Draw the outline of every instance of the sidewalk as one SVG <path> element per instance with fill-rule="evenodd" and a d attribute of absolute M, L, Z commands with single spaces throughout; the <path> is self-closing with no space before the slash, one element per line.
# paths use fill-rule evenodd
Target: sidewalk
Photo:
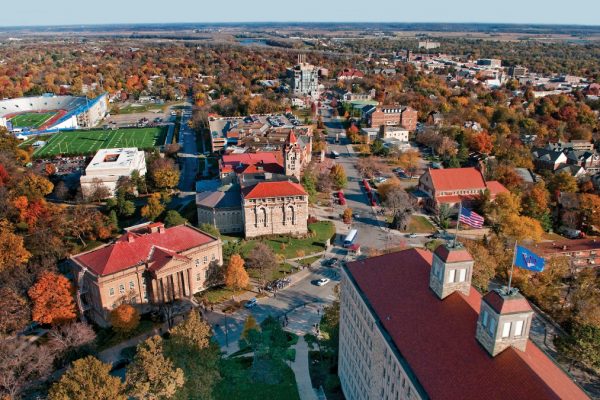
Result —
<path fill-rule="evenodd" d="M 166 322 L 160 327 L 155 328 L 138 336 L 132 338 L 122 342 L 114 346 L 104 350 L 97 354 L 97 358 L 101 361 L 106 363 L 113 364 L 121 360 L 121 351 L 125 348 L 137 345 L 148 338 L 157 335 L 161 335 L 168 330 Z"/>
<path fill-rule="evenodd" d="M 303 336 L 300 336 L 295 347 L 296 351 L 296 356 L 294 362 L 290 365 L 295 375 L 297 385 L 300 399 L 303 400 L 318 400 L 314 389 L 312 386 L 309 370 L 308 346 Z"/>

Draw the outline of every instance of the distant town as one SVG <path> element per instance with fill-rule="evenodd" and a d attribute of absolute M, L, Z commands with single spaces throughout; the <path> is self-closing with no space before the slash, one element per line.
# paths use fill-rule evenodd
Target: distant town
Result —
<path fill-rule="evenodd" d="M 0 28 L 0 377 L 1 399 L 302 399 L 600 399 L 600 31 L 597 27 L 435 24 L 178 24 L 168 25 Z"/>

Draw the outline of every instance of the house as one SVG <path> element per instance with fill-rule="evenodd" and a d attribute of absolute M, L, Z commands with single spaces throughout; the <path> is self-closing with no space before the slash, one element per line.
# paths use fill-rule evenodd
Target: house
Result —
<path fill-rule="evenodd" d="M 337 79 L 339 81 L 344 81 L 349 80 L 360 79 L 364 78 L 364 73 L 358 70 L 351 68 L 346 68 L 338 74 Z"/>
<path fill-rule="evenodd" d="M 425 194 L 420 200 L 426 208 L 435 212 L 440 206 L 444 204 L 457 211 L 459 203 L 467 204 L 478 198 L 488 190 L 492 201 L 498 194 L 509 191 L 502 184 L 496 181 L 486 181 L 483 176 L 480 170 L 472 167 L 466 168 L 429 169 L 421 176 L 417 187 L 418 191 Z"/>
<path fill-rule="evenodd" d="M 600 240 L 593 238 L 581 238 L 583 239 L 563 240 L 548 242 L 542 242 L 535 245 L 532 249 L 534 252 L 546 258 L 558 257 L 562 256 L 568 258 L 571 264 L 575 269 L 592 268 L 600 268 Z"/>
<path fill-rule="evenodd" d="M 443 124 L 444 120 L 444 118 L 442 114 L 438 112 L 431 112 L 428 116 L 426 121 L 428 125 L 433 125 L 438 126 Z"/>
<path fill-rule="evenodd" d="M 537 170 L 547 170 L 554 171 L 558 169 L 562 165 L 567 163 L 567 157 L 562 151 L 543 149 L 537 148 L 532 151 L 533 161 L 534 165 Z"/>
<path fill-rule="evenodd" d="M 345 398 L 349 400 L 368 399 L 459 399 L 463 400 L 496 399 L 526 400 L 537 399 L 562 399 L 579 400 L 588 399 L 587 395 L 563 370 L 529 339 L 533 313 L 530 303 L 516 290 L 496 289 L 483 295 L 470 285 L 475 262 L 467 250 L 459 243 L 438 246 L 434 253 L 421 249 L 411 249 L 348 263 L 341 270 L 339 346 L 338 374 Z"/>
<path fill-rule="evenodd" d="M 186 224 L 168 228 L 161 223 L 146 223 L 129 228 L 126 233 L 114 241 L 94 249 L 70 257 L 69 261 L 76 279 L 76 298 L 81 314 L 102 326 L 110 325 L 109 314 L 111 310 L 124 303 L 135 305 L 142 312 L 150 311 L 155 305 L 180 299 L 191 298 L 194 294 L 207 288 L 207 281 L 210 263 L 220 264 L 222 260 L 221 240 Z"/>
<path fill-rule="evenodd" d="M 410 131 L 415 131 L 418 120 L 418 112 L 410 107 L 395 106 L 379 106 L 369 109 L 367 114 L 365 115 L 369 128 L 375 128 L 383 126 L 401 126 Z"/>

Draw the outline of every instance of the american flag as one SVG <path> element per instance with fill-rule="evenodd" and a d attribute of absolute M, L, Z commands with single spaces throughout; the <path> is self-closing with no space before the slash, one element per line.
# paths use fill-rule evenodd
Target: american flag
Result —
<path fill-rule="evenodd" d="M 460 212 L 459 221 L 474 228 L 480 228 L 483 226 L 484 220 L 482 216 L 467 208 L 461 207 Z"/>

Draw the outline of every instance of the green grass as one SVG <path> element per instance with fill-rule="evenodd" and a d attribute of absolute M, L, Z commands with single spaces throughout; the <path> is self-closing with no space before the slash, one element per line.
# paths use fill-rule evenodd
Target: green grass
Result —
<path fill-rule="evenodd" d="M 265 399 L 274 400 L 300 400 L 293 371 L 284 362 L 278 361 L 271 361 L 270 367 L 278 372 L 281 377 L 281 381 L 276 384 L 269 384 L 258 381 L 252 378 L 251 373 L 252 358 L 248 357 L 237 357 L 239 358 L 227 359 L 222 360 L 221 369 L 221 374 L 223 378 L 215 388 L 213 392 L 215 400 L 261 400 Z"/>
<path fill-rule="evenodd" d="M 50 135 L 34 135 L 36 136 L 32 136 L 28 139 L 19 144 L 19 147 L 23 148 L 29 146 L 33 145 L 36 141 L 46 141 L 52 136 Z"/>
<path fill-rule="evenodd" d="M 313 387 L 323 387 L 327 400 L 343 400 L 344 398 L 343 394 L 337 373 L 337 358 L 333 352 L 329 352 L 309 351 L 309 371 Z"/>
<path fill-rule="evenodd" d="M 93 154 L 100 149 L 111 148 L 134 147 L 146 150 L 152 149 L 154 147 L 163 144 L 166 133 L 166 127 L 152 127 L 148 128 L 129 128 L 114 130 L 83 130 L 64 132 L 60 132 L 53 135 L 42 148 L 36 150 L 33 155 L 34 158 L 43 158 L 61 155 L 89 155 Z"/>
<path fill-rule="evenodd" d="M 11 124 L 12 123 L 13 127 L 22 128 L 24 127 L 37 128 L 53 117 L 57 112 L 47 112 L 43 113 L 29 112 L 17 115 L 10 119 Z"/>
<path fill-rule="evenodd" d="M 131 104 L 119 109 L 118 114 L 132 114 L 139 113 L 156 110 L 164 110 L 169 104 L 162 104 L 148 103 L 146 104 L 134 104 L 136 105 Z"/>
<path fill-rule="evenodd" d="M 421 216 L 416 216 L 412 215 L 408 227 L 407 232 L 416 233 L 430 233 L 436 231 L 435 227 L 425 217 Z"/>
<path fill-rule="evenodd" d="M 211 304 L 216 304 L 227 300 L 231 300 L 232 296 L 243 294 L 245 292 L 242 290 L 237 292 L 226 287 L 215 287 L 202 292 L 195 295 L 196 298 L 201 301 L 205 301 Z"/>

